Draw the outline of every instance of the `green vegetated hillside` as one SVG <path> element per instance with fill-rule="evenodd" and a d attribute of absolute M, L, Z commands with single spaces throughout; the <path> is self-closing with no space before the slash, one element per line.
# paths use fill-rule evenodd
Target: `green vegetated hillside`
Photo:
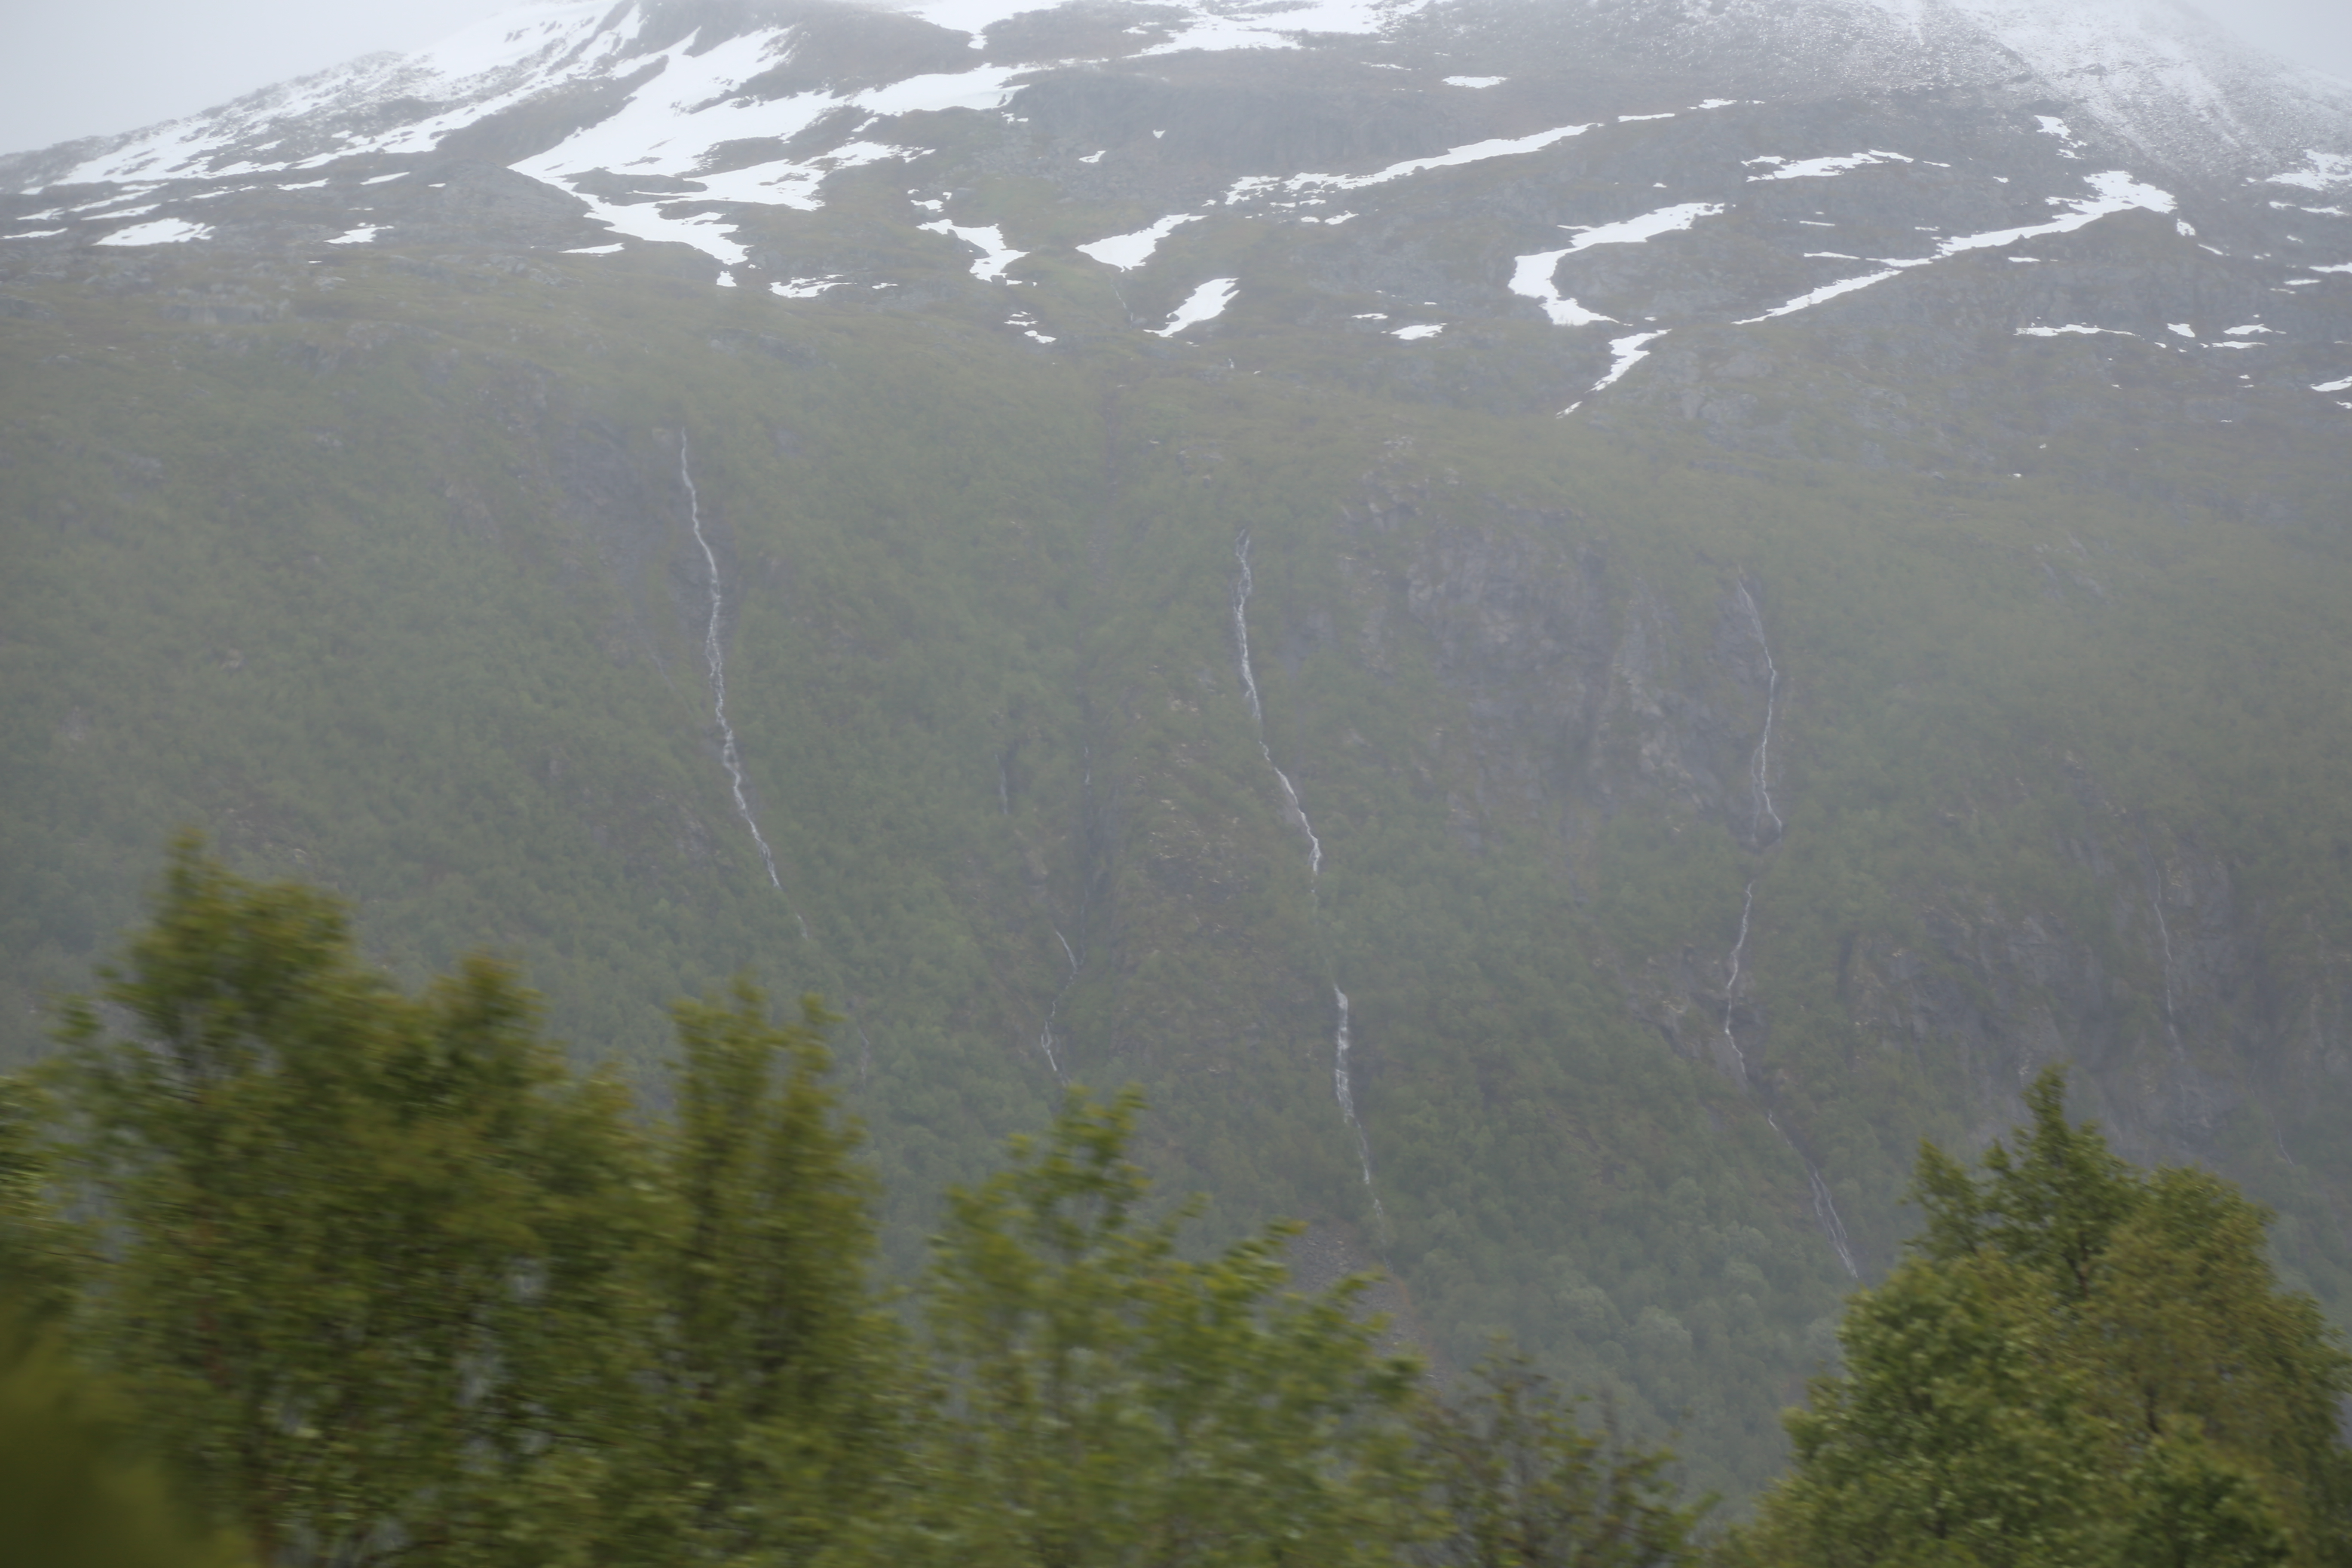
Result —
<path fill-rule="evenodd" d="M 2285 1278 L 2346 1310 L 2352 1159 L 2342 1143 L 2352 820 L 2342 476 L 2255 430 L 2152 439 L 2115 403 L 2013 470 L 1982 388 L 1954 387 L 1949 419 L 1870 432 L 1825 417 L 1759 455 L 1708 444 L 1670 406 L 1583 424 L 1473 410 L 1438 383 L 1399 386 L 1265 332 L 1244 349 L 1087 341 L 1054 358 L 946 297 L 891 310 L 783 304 L 631 264 L 495 266 L 360 258 L 278 321 L 171 320 L 153 291 L 19 283 L 34 310 L 0 322 L 0 679 L 6 1053 L 40 1052 L 45 998 L 79 986 L 138 910 L 173 827 L 194 823 L 243 871 L 315 879 L 353 900 L 368 950 L 412 981 L 481 943 L 518 955 L 578 1055 L 617 1059 L 656 1094 L 669 1001 L 745 971 L 775 990 L 819 989 L 849 1016 L 835 1040 L 887 1188 L 888 1252 L 911 1266 L 942 1185 L 976 1177 L 1006 1132 L 1044 1123 L 1062 1076 L 1148 1091 L 1141 1150 L 1170 1192 L 1205 1191 L 1212 1238 L 1296 1214 L 1333 1258 L 1393 1268 L 1408 1328 L 1454 1367 L 1504 1331 L 1576 1384 L 1610 1387 L 1643 1429 L 1677 1426 L 1696 1482 L 1742 1492 L 1780 1461 L 1775 1415 L 1826 1354 L 1845 1272 L 1828 1233 L 1832 1212 L 1863 1273 L 1883 1272 L 1916 1221 L 1897 1202 L 1920 1136 L 1967 1148 L 2011 1121 L 2030 1070 L 2060 1058 L 2128 1155 L 2206 1160 L 2276 1207 Z M 709 578 L 690 526 L 682 457 L 720 574 L 728 709 L 778 889 L 730 795 L 704 659 Z M 1787 328 L 1771 391 L 1801 403 L 1825 342 Z M 1265 754 L 1235 662 L 1243 536 Z M 1333 1091 L 1339 991 L 1347 994 L 1360 1146 Z M 2034 347 L 2062 386 L 2105 376 L 2095 342 Z M 1942 455 L 1975 441 L 2000 463 L 1958 470 Z"/>

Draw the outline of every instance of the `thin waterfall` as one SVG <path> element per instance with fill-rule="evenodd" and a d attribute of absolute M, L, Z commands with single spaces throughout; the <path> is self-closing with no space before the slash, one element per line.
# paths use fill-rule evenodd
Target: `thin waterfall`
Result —
<path fill-rule="evenodd" d="M 1748 935 L 1753 900 L 1754 882 L 1751 879 L 1747 885 L 1738 937 L 1728 958 L 1729 973 L 1725 993 L 1722 1029 L 1738 1069 L 1741 1084 L 1746 1087 L 1748 1081 L 1744 1056 L 1733 1029 L 1733 1010 L 1736 992 L 1741 971 L 1745 945 Z"/>
<path fill-rule="evenodd" d="M 1742 577 L 1737 582 L 1738 595 L 1748 614 L 1768 669 L 1768 703 L 1763 728 L 1753 763 L 1759 809 L 1752 820 L 1752 830 L 1759 842 L 1778 841 L 1786 826 L 1773 806 L 1769 789 L 1769 744 L 1777 705 L 1778 673 L 1765 635 L 1759 610 Z M 1762 818 L 1769 816 L 1772 822 L 1772 840 L 1762 839 Z"/>
<path fill-rule="evenodd" d="M 1374 1184 L 1367 1136 L 1355 1110 L 1349 1061 L 1350 1044 L 1350 1009 L 1348 995 L 1335 984 L 1332 989 L 1337 1005 L 1338 1022 L 1335 1038 L 1334 1076 L 1335 1093 L 1345 1120 L 1358 1142 L 1362 1178 L 1371 1198 L 1375 1213 L 1384 1229 L 1386 1223 L 1385 1211 Z"/>
<path fill-rule="evenodd" d="M 1738 595 L 1748 613 L 1768 670 L 1768 700 L 1764 723 L 1752 762 L 1758 807 L 1751 820 L 1751 836 L 1762 848 L 1778 842 L 1786 825 L 1774 807 L 1769 791 L 1769 747 L 1777 709 L 1778 670 L 1770 653 L 1759 607 L 1742 577 L 1737 580 Z M 1767 1122 L 1805 1168 L 1816 1220 L 1850 1278 L 1860 1279 L 1852 1247 L 1824 1176 L 1767 1110 Z M 1754 1089 L 1734 1027 L 1734 1008 L 1751 926 L 1755 879 L 1747 881 L 1738 935 L 1728 957 L 1721 1029 L 1743 1088 Z M 1772 826 L 1769 838 L 1763 831 L 1767 816 Z"/>
<path fill-rule="evenodd" d="M 1251 663 L 1245 610 L 1255 584 L 1249 558 L 1250 538 L 1245 531 L 1237 536 L 1234 553 L 1241 568 L 1232 605 L 1242 684 L 1253 718 L 1262 755 L 1277 780 L 1283 795 L 1286 816 L 1307 838 L 1311 885 L 1318 879 L 1322 854 L 1319 840 L 1311 826 L 1290 777 L 1275 763 L 1265 736 L 1262 704 Z"/>
<path fill-rule="evenodd" d="M 1812 1203 L 1817 1220 L 1850 1277 L 1859 1279 L 1860 1276 L 1846 1233 L 1825 1180 L 1821 1172 L 1801 1152 L 1768 1110 L 1767 1121 L 1798 1156 L 1806 1169 Z"/>
<path fill-rule="evenodd" d="M 2163 963 L 2164 1005 L 2168 1031 L 2176 1033 L 2175 1019 L 2174 957 L 2167 921 L 2162 908 L 2161 897 L 2162 884 L 2161 871 L 2159 867 L 2156 890 L 2150 894 L 2150 904 L 2160 935 Z"/>
<path fill-rule="evenodd" d="M 772 887 L 781 890 L 782 886 L 773 854 L 759 826 L 748 800 L 737 737 L 727 716 L 724 663 L 721 637 L 723 604 L 720 575 L 715 553 L 704 531 L 699 516 L 698 496 L 691 477 L 688 442 L 681 432 L 680 449 L 680 477 L 688 502 L 693 536 L 705 559 L 709 575 L 709 611 L 705 644 L 706 658 L 713 698 L 714 718 L 721 737 L 721 759 L 730 780 L 733 800 L 758 848 Z M 801 922 L 803 936 L 807 934 L 804 921 Z"/>
<path fill-rule="evenodd" d="M 1251 661 L 1246 618 L 1247 605 L 1254 589 L 1249 534 L 1244 531 L 1237 535 L 1234 551 L 1239 569 L 1232 606 L 1241 684 L 1251 711 L 1260 752 L 1281 787 L 1286 816 L 1307 840 L 1310 891 L 1318 888 L 1322 850 L 1292 781 L 1274 761 L 1265 733 L 1262 704 Z M 1375 1214 L 1385 1228 L 1385 1211 L 1374 1184 L 1368 1137 L 1355 1110 L 1349 1058 L 1350 1047 L 1350 1008 L 1348 995 L 1334 983 L 1333 990 L 1337 1016 L 1334 1038 L 1334 1089 L 1344 1121 L 1356 1138 L 1364 1184 L 1371 1196 Z"/>
<path fill-rule="evenodd" d="M 1064 951 L 1069 965 L 1069 972 L 1050 1005 L 1041 1028 L 1039 1045 L 1058 1083 L 1066 1083 L 1066 1079 L 1059 1064 L 1055 1047 L 1053 1023 L 1061 1002 L 1078 977 L 1082 964 L 1066 936 L 1055 926 L 1054 933 Z"/>

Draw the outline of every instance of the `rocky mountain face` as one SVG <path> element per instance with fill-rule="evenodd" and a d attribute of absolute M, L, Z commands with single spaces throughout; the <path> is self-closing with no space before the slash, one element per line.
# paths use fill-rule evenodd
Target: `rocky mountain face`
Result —
<path fill-rule="evenodd" d="M 2208 1162 L 2279 1208 L 2281 1258 L 2340 1315 L 2352 1304 L 2352 827 L 2344 421 L 2352 417 L 2352 89 L 2257 57 L 2168 5 L 1657 0 L 858 5 L 622 2 L 522 9 L 414 58 L 366 59 L 164 127 L 0 158 L 0 494 L 6 497 L 5 965 L 12 1054 L 37 1051 L 43 998 L 86 977 L 178 822 L 205 826 L 239 862 L 342 888 L 387 963 L 416 972 L 485 941 L 520 955 L 578 1047 L 656 1078 L 664 1001 L 736 970 L 832 995 L 909 1264 L 934 1193 L 1070 1081 L 1146 1083 L 1158 1165 L 1225 1226 L 1300 1214 L 1318 1268 L 1384 1265 L 1410 1330 L 1451 1363 L 1507 1331 L 1643 1419 L 1679 1420 L 1699 1479 L 1737 1491 L 1778 1462 L 1771 1413 L 1825 1352 L 1838 1293 L 1896 1257 L 1917 1138 L 1972 1146 L 2014 1119 L 2023 1080 L 2054 1059 L 2134 1157 Z"/>

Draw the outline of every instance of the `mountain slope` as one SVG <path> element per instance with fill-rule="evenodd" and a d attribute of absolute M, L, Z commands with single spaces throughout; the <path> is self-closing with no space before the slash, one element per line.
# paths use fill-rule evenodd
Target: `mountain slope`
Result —
<path fill-rule="evenodd" d="M 1894 1259 L 1916 1138 L 1969 1144 L 2008 1124 L 2032 1068 L 2061 1058 L 2132 1157 L 2206 1160 L 2280 1208 L 2282 1258 L 2341 1315 L 2347 1304 L 2347 813 L 2343 426 L 2352 397 L 2352 117 L 2338 89 L 2234 52 L 2163 7 L 2066 26 L 2011 6 L 1561 6 L 553 7 L 131 137 L 0 159 L 0 442 L 8 749 L 0 877 L 11 1053 L 37 1050 L 42 994 L 82 983 L 177 822 L 205 825 L 244 867 L 314 877 L 353 895 L 374 952 L 412 973 L 487 941 L 522 955 L 567 1037 L 642 1072 L 664 1049 L 663 1003 L 738 970 L 830 995 L 911 1267 L 930 1199 L 1071 1081 L 1145 1083 L 1156 1166 L 1212 1197 L 1213 1228 L 1302 1214 L 1318 1266 L 1385 1262 L 1412 1330 L 1454 1362 L 1502 1329 L 1647 1421 L 1680 1420 L 1701 1481 L 1740 1490 L 1778 1462 L 1773 1415 L 1823 1352 L 1838 1291 Z"/>

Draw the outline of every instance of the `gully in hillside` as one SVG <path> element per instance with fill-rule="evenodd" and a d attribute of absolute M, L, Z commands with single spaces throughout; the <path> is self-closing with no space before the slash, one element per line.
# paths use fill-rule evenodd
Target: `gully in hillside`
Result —
<path fill-rule="evenodd" d="M 1246 610 L 1254 587 L 1249 536 L 1245 531 L 1237 536 L 1234 551 L 1239 568 L 1232 604 L 1240 680 L 1252 714 L 1257 743 L 1282 792 L 1286 815 L 1307 840 L 1310 889 L 1318 881 L 1323 851 L 1291 779 L 1275 762 L 1265 735 L 1262 704 L 1250 658 Z M 1350 1005 L 1347 994 L 1335 983 L 1332 988 L 1337 1014 L 1334 1039 L 1333 1077 L 1335 1098 L 1357 1142 L 1363 1182 L 1370 1193 L 1376 1215 L 1385 1223 L 1385 1211 L 1374 1184 L 1367 1135 L 1355 1109 L 1349 1058 L 1350 1047 Z"/>
<path fill-rule="evenodd" d="M 1756 805 L 1749 833 L 1760 852 L 1778 843 L 1786 826 L 1773 805 L 1769 791 L 1769 743 L 1777 712 L 1778 676 L 1759 607 L 1743 577 L 1737 584 L 1738 597 L 1747 612 L 1768 672 L 1767 707 L 1752 764 Z M 1804 1164 L 1816 1220 L 1849 1277 L 1860 1278 L 1851 1245 L 1824 1176 L 1767 1110 L 1767 1122 Z M 1753 1090 L 1746 1058 L 1734 1029 L 1734 1009 L 1751 925 L 1756 879 L 1751 878 L 1745 886 L 1738 936 L 1728 956 L 1721 1031 L 1741 1087 Z"/>
<path fill-rule="evenodd" d="M 730 782 L 733 801 L 758 849 L 772 887 L 782 890 L 773 853 L 749 804 L 738 739 L 727 715 L 724 659 L 721 639 L 723 604 L 720 575 L 716 556 L 703 528 L 698 493 L 691 476 L 689 444 L 682 431 L 680 437 L 680 479 L 688 500 L 692 534 L 707 567 L 709 612 L 703 648 L 712 693 L 714 721 L 721 739 L 720 757 Z M 808 935 L 805 921 L 795 910 L 794 918 L 804 940 Z"/>

